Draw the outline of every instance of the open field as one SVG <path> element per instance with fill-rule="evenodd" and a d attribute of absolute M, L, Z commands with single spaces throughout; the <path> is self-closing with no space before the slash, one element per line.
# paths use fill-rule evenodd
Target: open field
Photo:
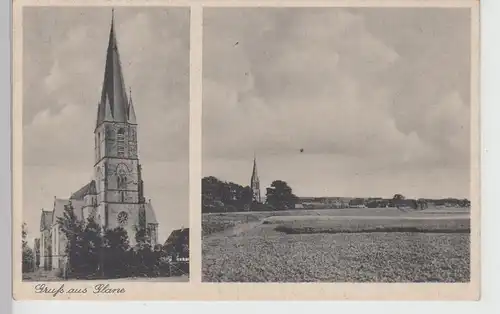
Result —
<path fill-rule="evenodd" d="M 341 282 L 464 282 L 470 280 L 469 213 L 467 209 L 451 208 L 405 213 L 396 209 L 384 208 L 380 209 L 298 210 L 275 212 L 208 214 L 203 215 L 203 281 L 250 282 L 316 282 L 320 281 Z"/>
<path fill-rule="evenodd" d="M 444 219 L 440 217 L 430 219 L 421 217 L 374 217 L 370 218 L 346 217 L 318 217 L 314 220 L 308 217 L 299 217 L 290 216 L 286 217 L 271 217 L 263 221 L 264 224 L 278 224 L 274 230 L 290 234 L 330 233 L 393 232 L 411 232 L 444 233 L 470 233 L 470 219 L 463 217 L 452 217 Z"/>
<path fill-rule="evenodd" d="M 236 226 L 240 224 L 262 221 L 269 217 L 305 216 L 328 217 L 371 217 L 402 217 L 406 218 L 411 217 L 436 217 L 446 215 L 460 215 L 468 218 L 470 210 L 466 208 L 456 208 L 428 209 L 424 211 L 406 212 L 393 208 L 375 208 L 371 209 L 361 208 L 347 208 L 345 209 L 337 209 L 311 210 L 309 209 L 299 210 L 253 212 L 210 213 L 202 215 L 202 232 L 203 236 L 222 231 Z"/>

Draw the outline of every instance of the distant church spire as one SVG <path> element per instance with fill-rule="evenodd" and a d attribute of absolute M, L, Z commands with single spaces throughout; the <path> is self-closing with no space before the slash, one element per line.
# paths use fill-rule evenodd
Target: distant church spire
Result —
<path fill-rule="evenodd" d="M 103 121 L 118 122 L 125 122 L 129 121 L 129 117 L 130 111 L 123 76 L 117 43 L 116 36 L 116 32 L 114 24 L 114 8 L 112 11 L 111 23 L 106 57 L 105 70 L 101 96 L 98 111 L 96 126 L 100 125 Z"/>
<path fill-rule="evenodd" d="M 251 179 L 251 186 L 250 184 L 252 191 L 252 201 L 256 202 L 261 203 L 260 183 L 259 178 L 257 172 L 257 167 L 255 153 L 254 154 L 254 158 L 252 174 Z"/>

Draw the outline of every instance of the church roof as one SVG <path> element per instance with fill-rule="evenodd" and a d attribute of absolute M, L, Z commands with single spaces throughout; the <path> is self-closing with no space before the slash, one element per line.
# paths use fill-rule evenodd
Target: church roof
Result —
<path fill-rule="evenodd" d="M 171 232 L 171 233 L 165 242 L 164 245 L 172 244 L 179 241 L 185 241 L 189 242 L 189 228 L 181 228 L 183 229 L 178 229 Z"/>
<path fill-rule="evenodd" d="M 93 180 L 81 188 L 76 192 L 71 195 L 70 198 L 72 200 L 83 200 L 85 196 L 91 194 L 91 195 L 96 194 L 96 192 L 95 181 Z"/>
<path fill-rule="evenodd" d="M 56 222 L 58 217 L 62 217 L 64 216 L 64 212 L 65 206 L 69 204 L 71 200 L 67 199 L 57 199 L 57 197 L 54 201 L 53 218 L 52 220 L 54 224 Z M 85 204 L 84 200 L 80 200 L 72 199 L 71 202 L 74 209 L 74 212 L 77 218 L 78 219 L 82 220 L 83 218 L 82 208 Z"/>
<path fill-rule="evenodd" d="M 126 91 L 120 59 L 116 37 L 116 33 L 114 25 L 114 18 L 112 18 L 110 30 L 109 39 L 106 57 L 105 70 L 101 96 L 100 103 L 99 103 L 96 127 L 105 121 L 118 122 L 127 122 L 135 124 L 135 113 L 131 103 L 128 102 Z"/>
<path fill-rule="evenodd" d="M 145 206 L 146 222 L 149 224 L 158 224 L 154 210 L 151 203 L 146 203 Z"/>
<path fill-rule="evenodd" d="M 42 210 L 41 214 L 40 223 L 40 231 L 42 231 L 50 229 L 52 225 L 52 216 L 53 212 L 52 211 L 48 211 Z"/>
<path fill-rule="evenodd" d="M 168 247 L 172 249 L 176 252 L 179 257 L 189 258 L 189 228 L 184 228 L 182 229 L 174 230 L 167 239 L 164 244 L 164 247 Z"/>

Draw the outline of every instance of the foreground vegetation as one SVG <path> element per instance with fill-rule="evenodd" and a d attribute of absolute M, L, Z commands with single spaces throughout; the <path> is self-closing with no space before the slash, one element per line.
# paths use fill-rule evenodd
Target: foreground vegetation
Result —
<path fill-rule="evenodd" d="M 402 233 L 393 232 L 389 233 L 319 234 L 276 236 L 233 237 L 222 241 L 209 241 L 203 244 L 203 281 L 216 282 L 425 282 L 465 282 L 470 280 L 470 255 L 469 234 L 450 234 Z M 245 243 L 244 249 L 240 246 Z"/>
<path fill-rule="evenodd" d="M 153 246 L 149 229 L 146 228 L 144 211 L 139 214 L 139 223 L 135 229 L 135 241 L 132 246 L 126 230 L 120 227 L 112 229 L 102 229 L 91 215 L 86 221 L 78 220 L 71 202 L 65 207 L 63 217 L 56 217 L 60 228 L 65 245 L 64 250 L 64 257 L 59 257 L 59 268 L 52 270 L 39 268 L 40 260 L 35 261 L 34 254 L 29 255 L 25 252 L 35 252 L 40 257 L 40 250 L 28 248 L 24 251 L 26 232 L 23 224 L 23 280 L 44 279 L 49 281 L 55 277 L 61 279 L 112 279 L 134 277 L 159 277 L 189 275 L 189 239 L 173 233 L 163 245 L 157 244 Z M 50 245 L 48 250 L 49 257 L 52 251 Z"/>
<path fill-rule="evenodd" d="M 466 282 L 470 280 L 470 221 L 461 214 L 468 214 L 466 210 L 433 211 L 414 213 L 402 213 L 397 210 L 387 209 L 349 209 L 330 211 L 288 211 L 269 213 L 254 212 L 250 213 L 203 214 L 203 281 L 214 282 Z M 449 214 L 460 214 L 446 219 L 435 219 L 428 217 L 439 213 L 440 218 Z M 369 212 L 379 219 L 364 217 Z M 390 219 L 381 216 L 391 215 Z"/>
<path fill-rule="evenodd" d="M 426 217 L 432 215 L 462 214 L 469 215 L 469 209 L 461 209 L 463 208 L 451 209 L 429 210 L 410 213 L 403 212 L 397 209 L 391 208 L 360 209 L 356 208 L 348 208 L 346 209 L 332 209 L 316 210 L 306 209 L 269 212 L 270 211 L 254 212 L 218 213 L 210 213 L 202 215 L 202 233 L 205 237 L 210 234 L 217 233 L 241 224 L 260 221 L 264 223 L 269 222 L 275 223 L 290 222 L 289 218 L 294 221 L 299 217 L 304 217 L 300 220 L 304 220 L 308 217 L 315 221 L 327 219 L 330 217 L 335 218 L 347 216 L 351 217 L 358 216 L 383 216 L 400 217 L 404 220 L 407 217 Z M 360 221 L 358 218 L 356 221 Z"/>
<path fill-rule="evenodd" d="M 465 218 L 453 219 L 441 219 L 433 220 L 421 218 L 409 219 L 400 218 L 396 219 L 337 219 L 311 220 L 310 218 L 302 220 L 286 220 L 280 219 L 275 221 L 280 223 L 274 230 L 290 234 L 338 233 L 397 232 L 456 233 L 470 233 L 470 220 Z M 274 221 L 267 220 L 263 223 L 270 223 Z"/>

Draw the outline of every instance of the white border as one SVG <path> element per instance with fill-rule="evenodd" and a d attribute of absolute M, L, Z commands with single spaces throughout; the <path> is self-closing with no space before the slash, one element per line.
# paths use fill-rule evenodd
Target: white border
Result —
<path fill-rule="evenodd" d="M 12 250 L 11 243 L 12 234 L 11 229 L 12 225 L 11 180 L 11 73 L 11 1 L 2 1 L 0 4 L 0 41 L 1 45 L 0 54 L 0 77 L 1 81 L 0 86 L 0 141 L 2 149 L 0 151 L 0 235 L 3 254 L 0 254 L 0 306 L 2 312 L 9 313 L 12 306 L 12 279 L 11 254 Z"/>

